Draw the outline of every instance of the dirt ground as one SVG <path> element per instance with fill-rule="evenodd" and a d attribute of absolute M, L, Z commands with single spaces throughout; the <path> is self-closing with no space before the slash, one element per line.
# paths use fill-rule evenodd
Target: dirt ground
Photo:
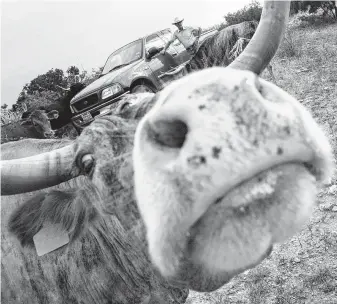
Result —
<path fill-rule="evenodd" d="M 322 188 L 317 200 L 317 207 L 308 225 L 304 226 L 302 231 L 287 242 L 281 245 L 276 245 L 270 257 L 256 267 L 236 277 L 226 285 L 212 293 L 203 293 L 191 292 L 186 303 L 191 304 L 211 303 L 256 304 L 264 303 L 277 304 L 337 304 L 337 183 L 335 175 L 331 183 Z M 294 96 L 309 109 L 315 118 L 327 133 L 334 150 L 335 160 L 337 155 L 337 23 L 323 26 L 300 28 L 290 30 L 283 42 L 277 55 L 272 62 L 275 77 L 278 85 Z M 265 71 L 261 76 L 267 80 L 271 80 L 269 73 Z"/>

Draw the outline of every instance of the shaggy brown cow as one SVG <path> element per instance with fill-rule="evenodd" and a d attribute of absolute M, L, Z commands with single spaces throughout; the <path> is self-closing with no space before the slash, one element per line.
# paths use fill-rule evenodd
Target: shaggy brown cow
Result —
<path fill-rule="evenodd" d="M 204 42 L 190 62 L 190 70 L 198 70 L 202 69 L 206 66 L 227 66 L 235 60 L 247 45 L 257 29 L 258 22 L 254 20 L 252 21 L 246 21 L 226 27 L 218 33 L 210 37 Z M 272 79 L 276 83 L 275 77 L 273 73 L 272 66 L 268 63 L 267 68 Z"/>
<path fill-rule="evenodd" d="M 203 69 L 205 65 L 208 66 L 227 66 L 238 56 L 232 56 L 232 51 L 240 37 L 246 39 L 245 47 L 248 43 L 248 42 L 253 36 L 255 32 L 259 22 L 253 21 L 246 21 L 241 23 L 229 26 L 223 29 L 214 35 L 206 39 L 198 50 L 196 54 L 192 59 L 190 64 L 192 70 L 196 70 Z"/>
<path fill-rule="evenodd" d="M 2 195 L 12 195 L 46 188 L 85 175 L 77 185 L 30 194 L 31 200 L 14 204 L 11 196 L 2 196 L 2 209 L 5 225 L 2 230 L 3 242 L 2 279 L 5 283 L 3 298 L 6 303 L 161 303 L 184 301 L 186 294 L 185 287 L 201 291 L 216 289 L 238 273 L 257 264 L 269 254 L 274 243 L 282 241 L 296 232 L 310 216 L 318 184 L 332 172 L 332 152 L 326 137 L 303 106 L 282 90 L 244 69 L 259 73 L 272 57 L 284 28 L 278 25 L 285 22 L 290 3 L 267 1 L 264 10 L 274 12 L 267 23 L 262 22 L 251 42 L 230 68 L 213 68 L 191 74 L 173 83 L 160 92 L 122 110 L 119 116 L 108 116 L 97 119 L 73 142 L 59 149 L 25 158 L 2 161 L 1 179 Z M 56 250 L 37 257 L 34 247 L 34 236 L 47 228 L 51 224 L 59 224 L 67 233 L 71 242 Z M 23 247 L 13 242 L 8 230 L 19 240 Z M 267 51 L 263 45 L 264 41 L 269 41 Z"/>
<path fill-rule="evenodd" d="M 1 127 L 1 143 L 11 141 L 17 139 L 21 137 L 28 138 L 49 138 L 53 136 L 54 132 L 51 127 L 50 120 L 57 119 L 59 115 L 58 111 L 54 110 L 47 112 L 43 110 L 35 110 L 26 117 L 25 117 L 23 121 L 18 121 L 7 124 Z"/>

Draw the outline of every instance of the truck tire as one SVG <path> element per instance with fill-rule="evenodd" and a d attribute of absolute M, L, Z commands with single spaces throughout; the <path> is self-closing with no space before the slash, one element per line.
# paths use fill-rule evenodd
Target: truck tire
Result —
<path fill-rule="evenodd" d="M 155 93 L 156 91 L 153 87 L 148 84 L 144 82 L 141 83 L 135 86 L 131 89 L 131 93 L 141 93 L 146 92 Z"/>

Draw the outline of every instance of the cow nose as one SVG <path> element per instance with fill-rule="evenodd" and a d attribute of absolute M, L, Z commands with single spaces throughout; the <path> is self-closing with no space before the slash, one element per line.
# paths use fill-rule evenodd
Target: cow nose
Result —
<path fill-rule="evenodd" d="M 274 191 L 271 184 L 278 179 L 275 168 L 288 164 L 310 164 L 310 170 L 316 167 L 318 172 L 330 171 L 330 152 L 329 144 L 313 120 L 303 107 L 288 94 L 250 72 L 213 68 L 206 71 L 196 72 L 181 79 L 162 90 L 157 96 L 156 101 L 151 109 L 138 124 L 135 136 L 133 155 L 134 181 L 137 203 L 146 227 L 149 252 L 154 265 L 158 268 L 161 275 L 168 279 L 184 276 L 185 262 L 198 266 L 191 272 L 196 273 L 201 262 L 207 260 L 207 249 L 200 255 L 193 249 L 195 244 L 203 244 L 204 232 L 194 232 L 210 210 L 221 202 L 226 214 L 230 214 L 244 201 L 248 208 L 254 207 L 255 198 L 261 194 L 268 196 L 270 191 Z M 257 183 L 255 187 L 240 196 L 241 186 L 247 182 Z M 209 238 L 216 238 L 221 229 L 222 223 L 220 218 Z M 269 173 L 266 187 L 260 187 L 259 175 Z M 232 199 L 226 195 L 237 191 L 237 198 Z"/>
<path fill-rule="evenodd" d="M 186 136 L 188 132 L 188 127 L 183 121 L 175 119 L 172 120 L 166 119 L 162 120 L 158 120 L 153 122 L 154 123 L 149 122 L 148 127 L 148 131 L 149 137 L 153 140 L 158 144 L 165 147 L 174 148 L 181 148 L 185 142 Z"/>

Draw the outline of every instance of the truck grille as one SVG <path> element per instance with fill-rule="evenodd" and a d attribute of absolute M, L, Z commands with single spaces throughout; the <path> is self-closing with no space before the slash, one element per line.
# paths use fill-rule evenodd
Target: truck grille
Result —
<path fill-rule="evenodd" d="M 98 102 L 98 96 L 97 94 L 93 94 L 86 97 L 81 100 L 80 100 L 73 104 L 73 107 L 78 111 L 84 110 L 85 109 L 89 107 Z"/>

